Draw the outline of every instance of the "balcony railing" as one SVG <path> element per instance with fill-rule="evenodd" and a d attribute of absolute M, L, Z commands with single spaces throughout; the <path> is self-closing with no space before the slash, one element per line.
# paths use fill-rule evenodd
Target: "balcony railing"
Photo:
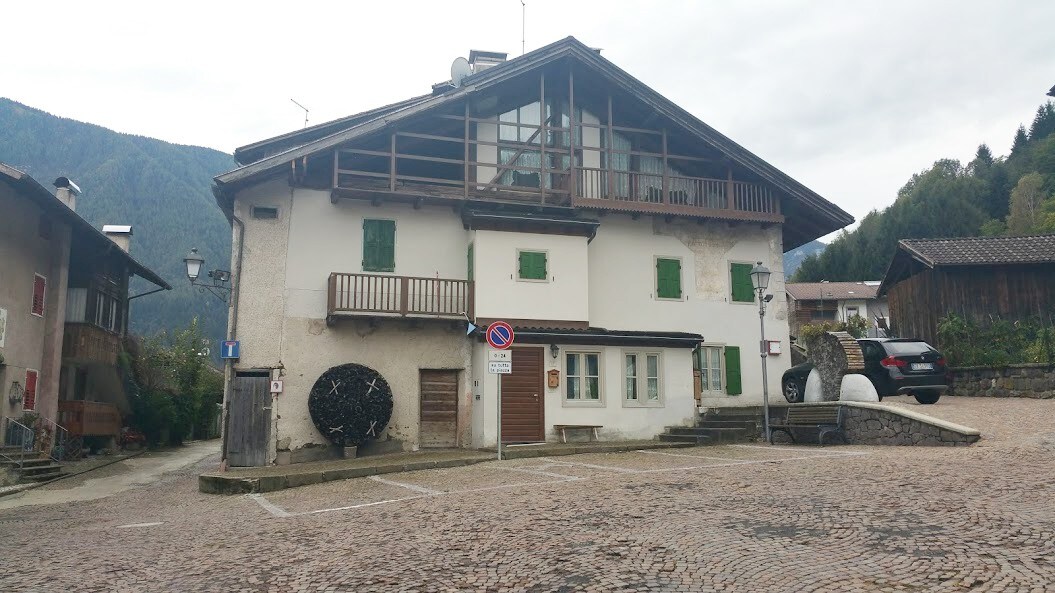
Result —
<path fill-rule="evenodd" d="M 334 272 L 329 275 L 327 316 L 329 320 L 341 315 L 371 315 L 412 317 L 461 318 L 467 314 L 471 319 L 473 306 L 473 283 L 466 280 Z"/>
<path fill-rule="evenodd" d="M 60 401 L 58 406 L 59 414 L 58 423 L 67 429 L 72 436 L 119 436 L 121 427 L 121 416 L 117 407 L 110 403 L 87 401 Z"/>
<path fill-rule="evenodd" d="M 63 339 L 63 358 L 79 362 L 115 365 L 121 348 L 121 339 L 119 335 L 105 330 L 93 324 L 66 322 Z"/>
<path fill-rule="evenodd" d="M 666 180 L 662 174 L 619 171 L 612 171 L 609 181 L 609 170 L 594 168 L 579 168 L 578 172 L 577 197 L 623 204 L 649 204 L 678 206 L 705 211 L 717 211 L 724 210 L 731 213 L 779 215 L 779 202 L 768 187 L 758 184 L 739 181 L 667 175 Z M 662 191 L 665 184 L 667 188 L 667 195 Z"/>

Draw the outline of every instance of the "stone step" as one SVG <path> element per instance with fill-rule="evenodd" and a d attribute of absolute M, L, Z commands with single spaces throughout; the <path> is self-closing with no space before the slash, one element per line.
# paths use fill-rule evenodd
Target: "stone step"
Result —
<path fill-rule="evenodd" d="M 706 435 L 684 434 L 663 433 L 657 436 L 659 440 L 664 442 L 681 443 L 688 443 L 701 445 L 710 444 L 711 442 L 710 437 Z"/>
<path fill-rule="evenodd" d="M 37 476 L 52 473 L 61 473 L 62 467 L 61 465 L 52 463 L 36 465 L 24 465 L 19 471 L 23 477 Z"/>
<path fill-rule="evenodd" d="M 58 469 L 52 472 L 28 475 L 22 475 L 22 480 L 34 482 L 42 482 L 51 480 L 57 478 L 62 477 L 65 473 Z"/>
<path fill-rule="evenodd" d="M 757 422 L 753 420 L 698 420 L 696 424 L 697 428 L 741 428 L 751 430 L 755 430 L 761 423 L 760 417 Z"/>
<path fill-rule="evenodd" d="M 751 429 L 736 427 L 708 428 L 704 427 L 690 428 L 686 427 L 682 428 L 671 429 L 671 434 L 676 436 L 685 435 L 692 435 L 698 438 L 707 438 L 707 442 L 715 444 L 726 443 L 741 442 L 749 440 L 756 434 L 755 429 Z"/>
<path fill-rule="evenodd" d="M 17 457 L 13 459 L 6 459 L 0 460 L 0 466 L 16 467 L 20 465 L 27 467 L 51 464 L 52 460 L 46 457 L 35 456 L 28 456 L 21 460 Z"/>

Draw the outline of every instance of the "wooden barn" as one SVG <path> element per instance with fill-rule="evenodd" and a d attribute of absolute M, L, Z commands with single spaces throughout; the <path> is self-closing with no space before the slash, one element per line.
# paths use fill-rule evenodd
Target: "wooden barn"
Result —
<path fill-rule="evenodd" d="M 998 318 L 1010 320 L 1027 319 L 1055 313 L 1055 234 L 1017 237 L 980 237 L 945 239 L 901 239 L 878 293 L 888 297 L 892 333 L 897 336 L 919 338 L 937 346 L 937 326 L 940 319 L 951 313 L 981 321 Z"/>

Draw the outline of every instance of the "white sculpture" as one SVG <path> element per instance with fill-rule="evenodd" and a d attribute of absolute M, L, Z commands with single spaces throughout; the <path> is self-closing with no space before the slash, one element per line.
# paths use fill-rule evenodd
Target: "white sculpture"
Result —
<path fill-rule="evenodd" d="M 873 384 L 865 375 L 859 374 L 847 374 L 843 376 L 840 389 L 840 401 L 879 402 L 878 394 Z"/>
<path fill-rule="evenodd" d="M 820 375 L 816 369 L 812 369 L 809 374 L 805 385 L 804 402 L 820 402 L 824 401 L 822 384 Z"/>

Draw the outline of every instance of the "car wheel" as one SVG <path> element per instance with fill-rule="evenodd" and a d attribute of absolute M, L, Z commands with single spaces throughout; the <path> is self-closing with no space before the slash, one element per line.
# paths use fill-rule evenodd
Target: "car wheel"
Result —
<path fill-rule="evenodd" d="M 789 403 L 797 403 L 802 401 L 803 395 L 803 391 L 798 383 L 792 376 L 784 381 L 783 386 L 783 392 L 786 399 Z"/>
<path fill-rule="evenodd" d="M 918 403 L 927 405 L 936 403 L 940 397 L 940 393 L 933 391 L 923 391 L 921 392 L 914 392 L 913 394 Z"/>

